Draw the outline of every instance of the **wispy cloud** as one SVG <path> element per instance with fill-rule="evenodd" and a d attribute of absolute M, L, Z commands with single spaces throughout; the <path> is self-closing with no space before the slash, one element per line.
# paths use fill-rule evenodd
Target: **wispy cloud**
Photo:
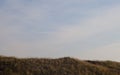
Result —
<path fill-rule="evenodd" d="M 120 28 L 119 24 L 120 24 L 119 20 L 120 18 L 119 14 L 120 10 L 120 8 L 118 7 L 114 7 L 106 10 L 100 10 L 99 13 L 100 11 L 103 13 L 101 14 L 94 15 L 92 18 L 90 18 L 83 20 L 84 21 L 77 24 L 75 24 L 68 26 L 70 25 L 66 26 L 62 26 L 58 28 L 54 35 L 54 37 L 58 40 L 65 42 L 70 41 L 68 42 L 72 41 L 71 42 L 75 41 L 82 40 L 86 39 L 95 35 L 107 32 L 117 30 L 115 29 Z"/>

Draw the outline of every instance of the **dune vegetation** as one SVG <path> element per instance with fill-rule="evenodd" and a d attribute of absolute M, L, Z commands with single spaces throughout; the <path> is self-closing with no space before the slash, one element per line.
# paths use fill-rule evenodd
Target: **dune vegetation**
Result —
<path fill-rule="evenodd" d="M 107 61 L 96 61 L 84 60 L 74 59 L 76 58 L 65 57 L 56 59 L 40 58 L 22 58 L 8 57 L 0 56 L 0 75 L 120 75 L 120 64 L 119 62 Z"/>

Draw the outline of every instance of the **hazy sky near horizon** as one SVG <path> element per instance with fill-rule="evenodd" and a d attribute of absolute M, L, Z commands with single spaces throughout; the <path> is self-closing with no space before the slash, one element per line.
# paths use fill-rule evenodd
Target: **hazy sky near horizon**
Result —
<path fill-rule="evenodd" d="M 10 56 L 25 57 L 46 57 L 55 58 L 67 56 L 74 57 L 82 59 L 89 59 L 94 60 L 92 59 L 105 60 L 111 60 L 120 61 L 120 0 L 0 0 L 0 55 Z"/>

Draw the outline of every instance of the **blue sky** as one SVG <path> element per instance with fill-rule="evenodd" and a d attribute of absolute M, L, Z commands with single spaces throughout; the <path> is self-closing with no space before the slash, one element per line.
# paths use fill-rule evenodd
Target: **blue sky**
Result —
<path fill-rule="evenodd" d="M 67 56 L 83 59 L 100 60 L 111 60 L 120 61 L 120 20 L 120 1 L 118 0 L 0 0 L 0 55 L 10 56 L 23 57 L 44 57 L 55 58 Z"/>

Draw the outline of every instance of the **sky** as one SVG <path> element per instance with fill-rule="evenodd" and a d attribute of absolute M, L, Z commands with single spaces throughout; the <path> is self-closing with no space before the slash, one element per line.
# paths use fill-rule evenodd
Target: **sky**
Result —
<path fill-rule="evenodd" d="M 37 57 L 44 58 L 42 57 L 53 58 L 65 57 L 67 56 L 81 59 L 90 60 L 107 60 L 120 61 L 120 0 L 0 0 L 0 55 L 8 56 L 25 57 Z"/>

